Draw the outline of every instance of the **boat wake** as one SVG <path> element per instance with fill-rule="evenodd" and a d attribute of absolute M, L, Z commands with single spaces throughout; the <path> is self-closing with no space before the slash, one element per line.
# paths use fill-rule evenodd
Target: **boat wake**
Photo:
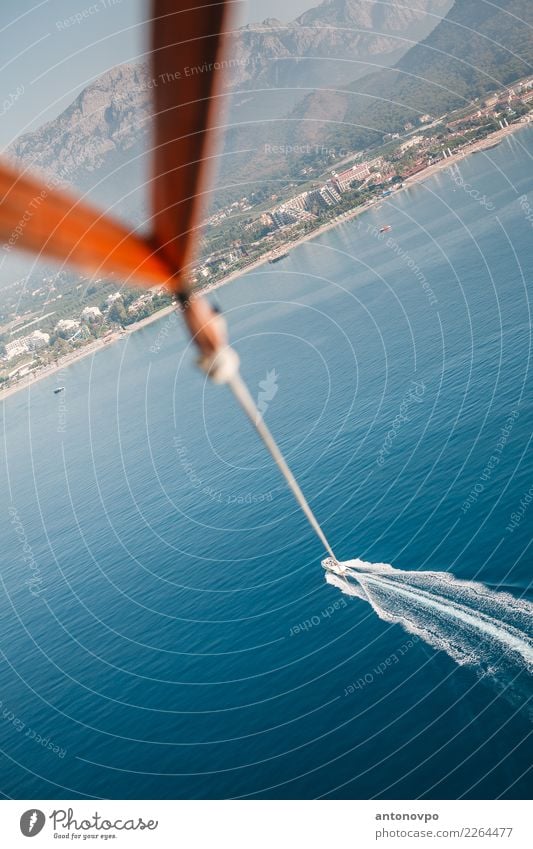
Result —
<path fill-rule="evenodd" d="M 356 559 L 335 565 L 329 560 L 324 561 L 326 580 L 346 594 L 358 597 L 369 603 L 380 618 L 388 622 L 401 624 L 406 630 L 419 636 L 436 649 L 445 651 L 459 664 L 473 665 L 480 677 L 490 677 L 515 701 L 529 700 L 533 694 L 533 641 L 530 635 L 533 618 L 533 604 L 506 593 L 496 592 L 479 583 L 459 580 L 450 574 L 439 572 L 410 572 L 397 569 L 387 564 L 375 564 Z"/>

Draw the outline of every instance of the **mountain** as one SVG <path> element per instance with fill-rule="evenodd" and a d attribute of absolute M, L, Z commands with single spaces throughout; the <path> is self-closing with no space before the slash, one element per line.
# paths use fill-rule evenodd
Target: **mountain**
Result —
<path fill-rule="evenodd" d="M 219 204 L 259 189 L 265 196 L 275 191 L 277 183 L 300 179 L 301 170 L 322 148 L 339 153 L 359 149 L 381 139 L 384 133 L 401 130 L 406 122 L 427 112 L 437 116 L 533 71 L 533 2 L 527 0 L 454 0 L 422 0 L 327 0 L 286 25 L 272 19 L 236 30 L 228 57 L 225 86 L 228 103 L 225 142 L 221 153 L 217 196 Z M 20 162 L 47 169 L 92 195 L 98 202 L 136 223 L 146 219 L 149 166 L 150 85 L 146 66 L 126 65 L 114 69 L 90 84 L 62 114 L 36 131 L 20 137 L 8 151 Z M 391 62 L 400 53 L 394 67 L 375 68 Z"/>
<path fill-rule="evenodd" d="M 227 134 L 222 182 L 227 185 L 256 184 L 260 181 L 275 180 L 280 173 L 290 174 L 297 179 L 310 154 L 329 150 L 340 156 L 346 151 L 362 149 L 381 140 L 384 134 L 402 131 L 408 120 L 415 124 L 424 112 L 438 116 L 530 73 L 533 69 L 533 40 L 530 35 L 533 22 L 533 1 L 528 0 L 456 0 L 452 8 L 425 39 L 413 46 L 394 66 L 361 77 L 348 85 L 317 88 L 303 99 L 281 120 L 264 120 L 259 127 L 253 123 L 240 125 Z M 246 150 L 245 156 L 229 155 L 236 150 Z M 377 3 L 373 13 L 378 13 Z"/>
<path fill-rule="evenodd" d="M 377 69 L 392 66 L 419 40 L 426 37 L 452 6 L 453 0 L 387 0 L 325 0 L 320 5 L 305 12 L 287 25 L 273 18 L 240 29 L 232 45 L 231 87 L 234 93 L 227 111 L 227 150 L 255 148 L 263 139 L 263 122 L 279 122 L 290 118 L 292 112 L 310 92 L 347 86 L 355 80 Z M 282 138 L 284 133 L 274 133 L 271 143 L 276 144 L 278 135 Z"/>
<path fill-rule="evenodd" d="M 120 65 L 103 75 L 84 89 L 70 106 L 56 118 L 37 129 L 18 138 L 11 147 L 9 151 L 15 158 L 62 176 L 68 182 L 75 182 L 83 170 L 93 171 L 103 165 L 109 155 L 120 151 L 125 152 L 135 147 L 146 132 L 149 102 L 148 76 L 146 68 L 140 65 Z"/>
<path fill-rule="evenodd" d="M 427 36 L 451 7 L 453 0 L 411 0 L 408 4 L 403 0 L 390 0 L 386 4 L 380 0 L 325 0 L 320 5 L 305 12 L 289 24 L 283 24 L 277 19 L 268 19 L 259 24 L 252 24 L 239 29 L 231 48 L 232 64 L 232 85 L 235 89 L 312 87 L 354 80 L 376 65 L 385 66 L 393 64 L 417 41 Z"/>
<path fill-rule="evenodd" d="M 241 146 L 240 129 L 244 129 L 244 146 L 261 144 L 261 122 L 280 120 L 295 109 L 315 87 L 346 85 L 371 68 L 393 64 L 408 50 L 413 41 L 428 33 L 451 5 L 451 0 L 394 0 L 327 0 L 288 24 L 272 19 L 240 28 L 232 36 L 224 82 L 227 93 L 233 92 L 227 112 L 227 124 L 233 128 L 228 134 L 226 150 Z M 120 198 L 119 212 L 137 222 L 142 219 L 146 210 L 144 186 L 148 177 L 148 163 L 150 100 L 149 70 L 143 65 L 122 65 L 103 75 L 85 88 L 64 112 L 38 129 L 19 138 L 7 152 L 19 162 L 54 173 L 109 207 Z"/>
<path fill-rule="evenodd" d="M 530 35 L 533 24 L 533 3 L 529 0 L 501 0 L 489 3 L 484 0 L 457 0 L 448 15 L 425 39 L 410 50 L 395 66 L 357 80 L 342 94 L 337 93 L 332 109 L 325 108 L 323 93 L 310 94 L 294 111 L 290 121 L 301 121 L 307 129 L 306 140 L 317 137 L 354 148 L 361 147 L 380 139 L 383 133 L 401 130 L 407 120 L 415 123 L 423 113 L 439 115 L 470 102 L 533 72 L 533 40 Z M 330 120 L 338 122 L 332 132 Z"/>

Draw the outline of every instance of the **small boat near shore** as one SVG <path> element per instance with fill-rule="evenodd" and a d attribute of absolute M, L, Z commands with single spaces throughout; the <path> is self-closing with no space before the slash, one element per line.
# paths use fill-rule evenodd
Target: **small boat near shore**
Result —
<path fill-rule="evenodd" d="M 65 387 L 63 386 L 59 386 L 61 387 L 58 387 L 53 390 L 54 394 L 58 394 L 64 391 L 65 389 Z"/>
<path fill-rule="evenodd" d="M 287 252 L 282 252 L 284 253 L 280 253 L 273 256 L 269 259 L 269 263 L 273 264 L 278 262 L 287 257 L 290 254 Z"/>
<path fill-rule="evenodd" d="M 379 228 L 379 233 L 382 233 L 390 231 L 392 229 L 392 225 L 388 225 L 388 224 Z"/>

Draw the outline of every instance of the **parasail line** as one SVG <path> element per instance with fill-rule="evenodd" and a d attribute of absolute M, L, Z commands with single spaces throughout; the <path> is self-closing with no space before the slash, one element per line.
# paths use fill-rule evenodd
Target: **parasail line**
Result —
<path fill-rule="evenodd" d="M 277 444 L 265 423 L 238 369 L 227 381 L 234 395 L 255 428 L 286 481 L 296 500 L 320 540 L 331 557 L 337 562 L 335 555 L 319 523 Z"/>

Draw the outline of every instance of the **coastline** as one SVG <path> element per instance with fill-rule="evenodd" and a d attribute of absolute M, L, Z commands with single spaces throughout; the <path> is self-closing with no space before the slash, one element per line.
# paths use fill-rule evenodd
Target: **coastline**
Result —
<path fill-rule="evenodd" d="M 47 365 L 34 373 L 26 376 L 12 386 L 0 390 L 0 402 L 16 393 L 34 385 L 40 381 L 57 373 L 86 357 L 90 356 L 111 345 L 120 339 L 166 317 L 176 309 L 175 305 L 170 305 L 127 327 L 121 331 L 112 333 L 58 359 L 55 363 Z M 438 173 L 476 153 L 496 146 L 508 136 L 533 125 L 533 122 L 518 122 L 495 132 L 484 139 L 453 155 L 429 166 L 422 171 L 405 179 L 402 187 L 394 191 L 395 195 L 415 185 L 423 182 Z M 335 218 L 291 242 L 284 243 L 281 247 L 288 252 L 302 244 L 318 237 L 341 224 L 352 220 L 376 207 L 382 201 L 380 197 L 368 204 L 359 206 L 354 209 Z M 275 249 L 266 253 L 245 267 L 231 273 L 219 280 L 202 288 L 201 294 L 205 295 L 260 267 L 268 262 L 272 256 L 280 250 L 279 244 Z"/>

